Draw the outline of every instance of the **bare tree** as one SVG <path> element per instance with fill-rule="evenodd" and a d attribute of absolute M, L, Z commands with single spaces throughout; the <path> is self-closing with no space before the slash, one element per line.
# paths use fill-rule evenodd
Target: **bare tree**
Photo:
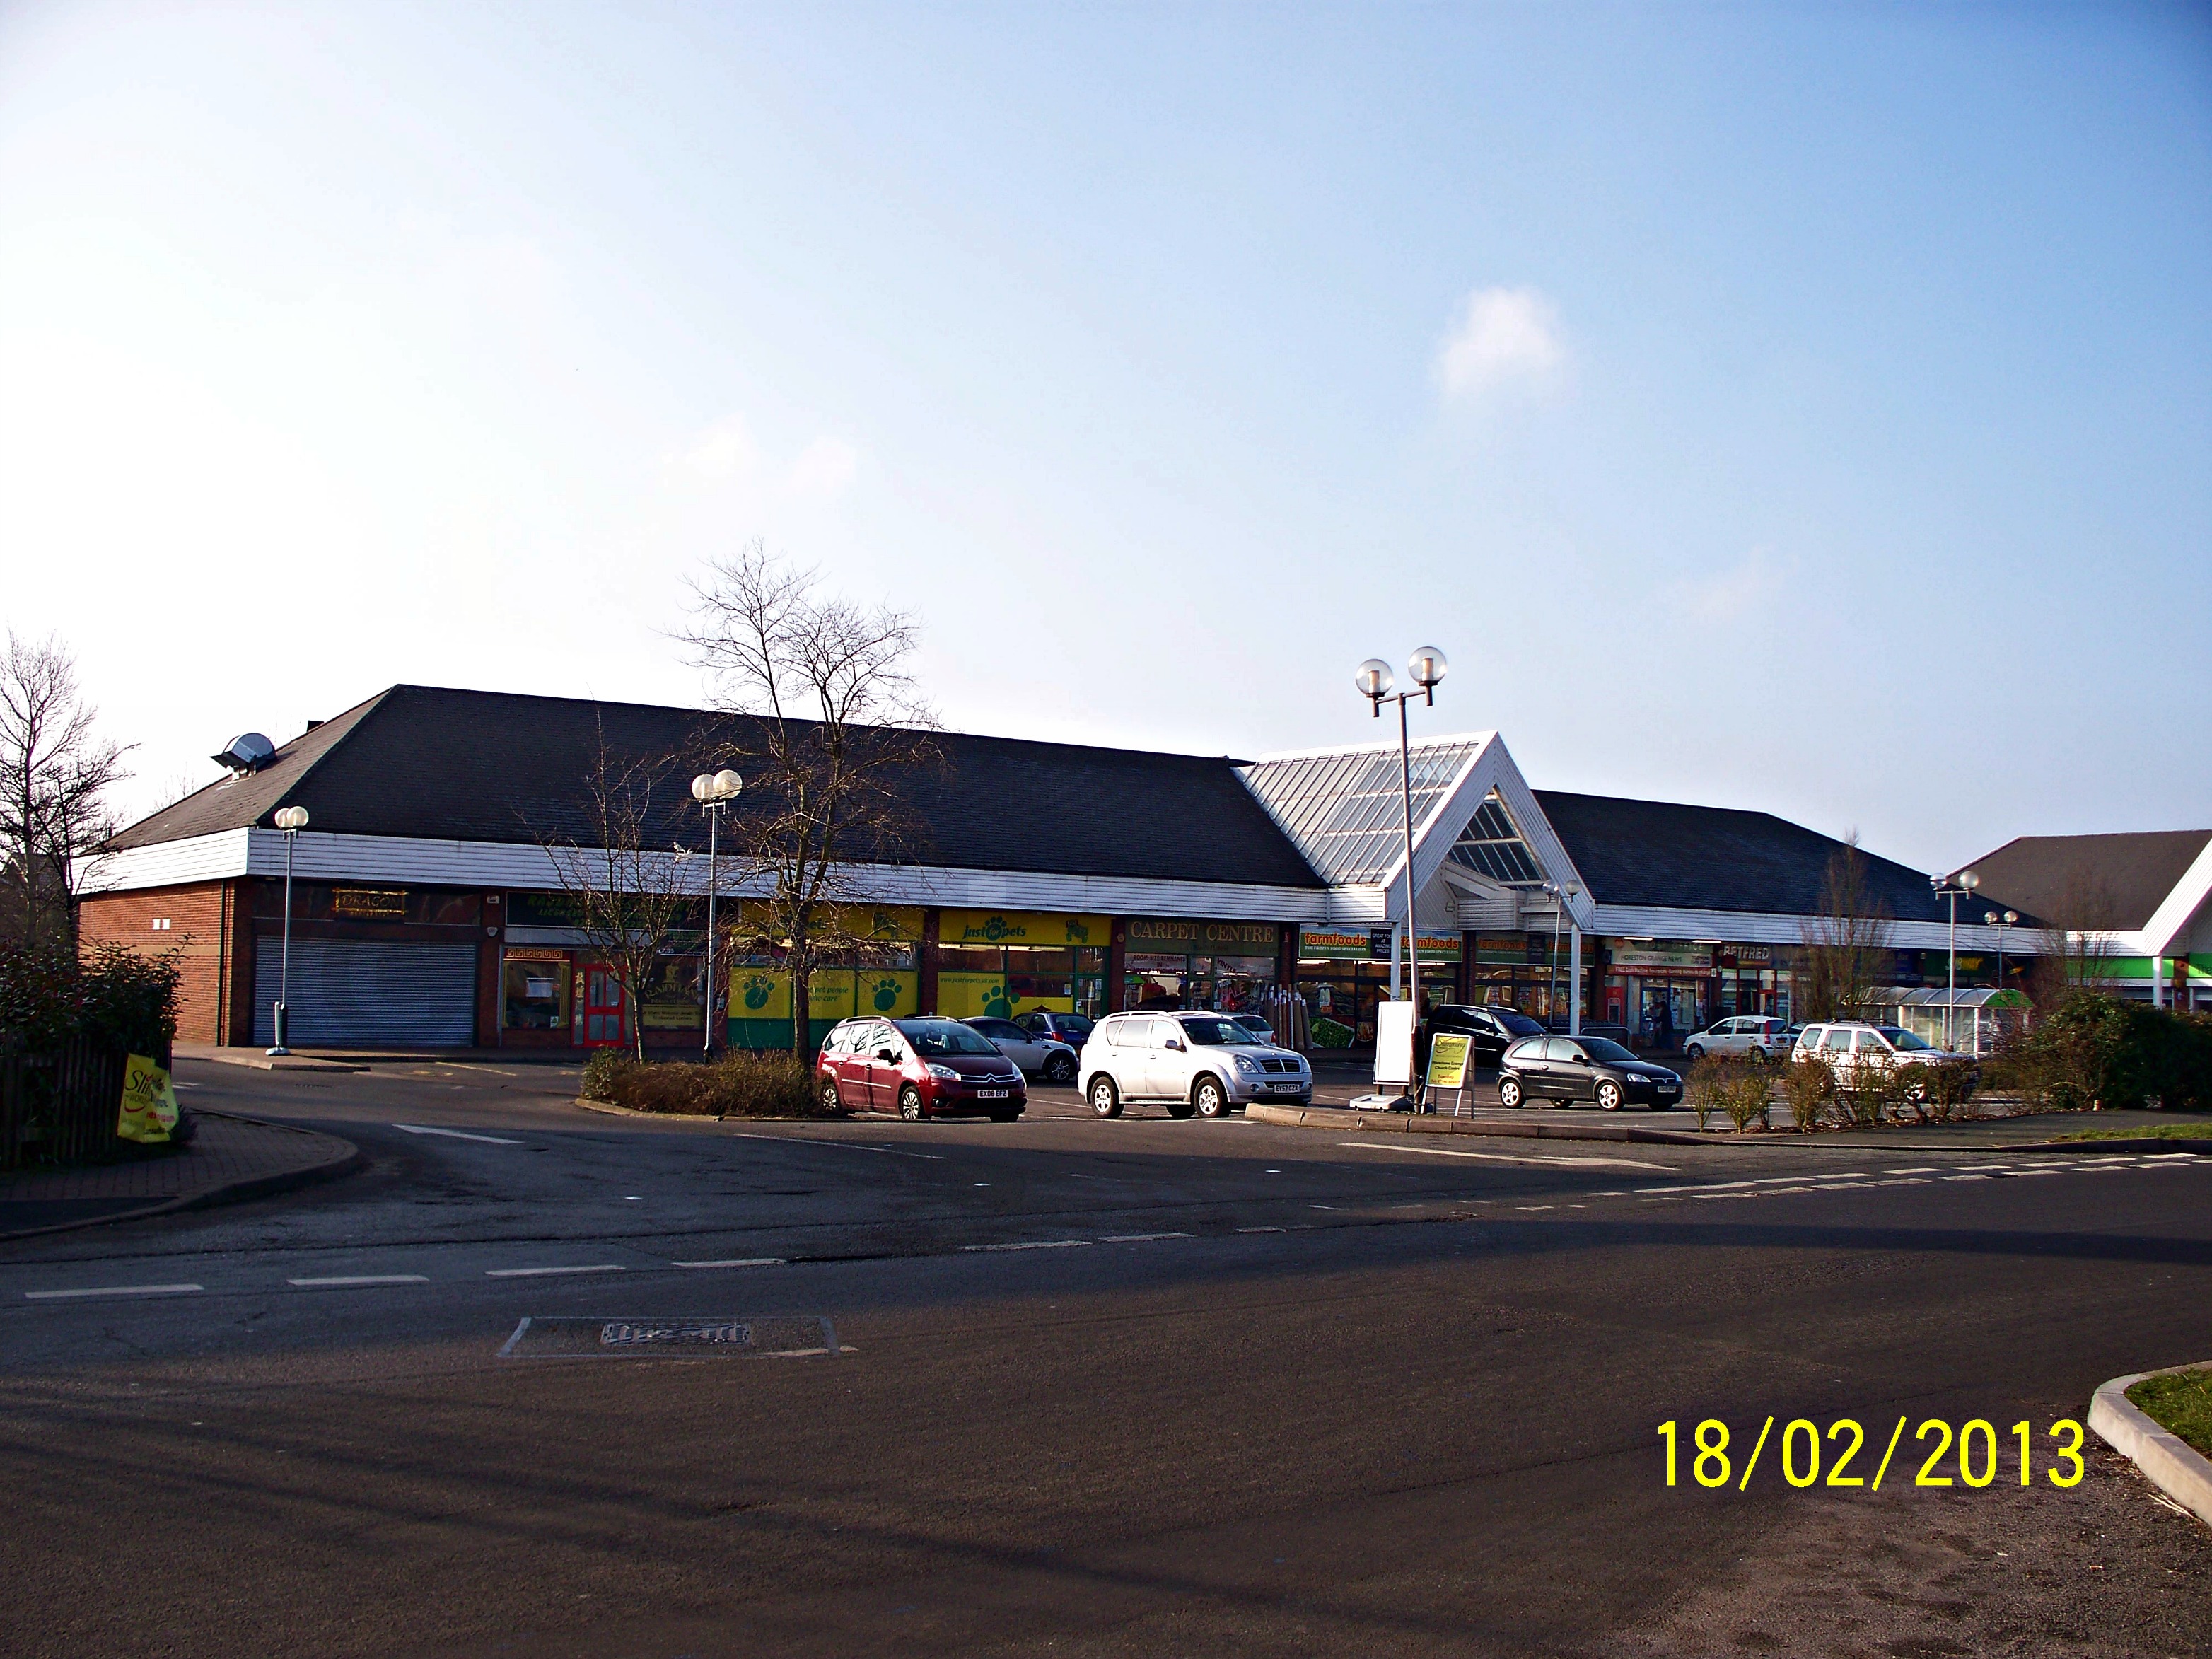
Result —
<path fill-rule="evenodd" d="M 911 860 L 921 841 L 920 824 L 906 802 L 913 776 L 941 765 L 933 714 L 921 699 L 907 664 L 917 639 L 913 619 L 893 609 L 818 596 L 817 572 L 785 568 L 757 540 L 693 583 L 693 624 L 681 635 L 713 680 L 720 708 L 750 719 L 733 724 L 735 739 L 747 749 L 743 809 L 732 824 L 738 885 L 761 900 L 738 946 L 751 952 L 781 952 L 792 984 L 793 1053 L 811 1054 L 809 981 L 816 967 L 865 954 L 872 946 L 843 925 L 845 909 L 878 896 L 866 890 L 864 868 Z"/>
<path fill-rule="evenodd" d="M 1800 1021 L 1826 1020 L 1860 1012 L 1877 983 L 1893 934 L 1886 908 L 1873 893 L 1866 857 L 1858 848 L 1856 831 L 1852 831 L 1828 861 L 1817 911 L 1801 922 L 1802 944 L 1795 1012 Z"/>
<path fill-rule="evenodd" d="M 99 848 L 119 828 L 106 802 L 107 792 L 129 775 L 122 763 L 128 749 L 97 736 L 97 712 L 78 689 L 74 662 L 57 636 L 33 644 L 9 630 L 0 665 L 0 926 L 25 942 L 75 939 L 76 901 Z"/>
<path fill-rule="evenodd" d="M 2119 905 L 2109 882 L 2094 870 L 2078 866 L 2067 871 L 2056 900 L 2049 905 L 2039 940 L 2041 948 L 2031 973 L 2032 994 L 2038 1006 L 2048 1008 L 2069 989 L 2106 990 L 2112 976 L 2113 934 L 2118 927 Z"/>
<path fill-rule="evenodd" d="M 623 757 L 610 749 L 603 727 L 577 805 L 581 833 L 572 824 L 556 833 L 536 830 L 551 858 L 576 926 L 587 945 L 621 986 L 634 1054 L 644 1059 L 643 1008 L 657 969 L 678 931 L 690 919 L 690 902 L 682 890 L 678 867 L 690 856 L 684 849 L 658 850 L 659 830 L 684 792 L 684 770 L 676 757 Z"/>

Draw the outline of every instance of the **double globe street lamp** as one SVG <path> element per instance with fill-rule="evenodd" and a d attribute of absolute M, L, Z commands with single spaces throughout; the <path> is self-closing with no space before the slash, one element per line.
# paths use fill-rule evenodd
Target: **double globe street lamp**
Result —
<path fill-rule="evenodd" d="M 705 1005 L 702 1058 L 711 1059 L 715 1048 L 714 1014 L 714 975 L 719 818 L 721 809 L 738 797 L 743 786 L 739 774 L 727 769 L 711 774 L 702 773 L 691 781 L 691 793 L 706 811 L 709 821 L 709 862 L 706 943 L 703 973 Z"/>
<path fill-rule="evenodd" d="M 289 955 L 293 887 L 294 846 L 297 833 L 309 823 L 309 814 L 305 807 L 292 805 L 279 808 L 271 817 L 274 826 L 284 834 L 286 852 L 285 889 L 283 918 L 279 995 L 272 1008 L 274 1045 L 265 1052 L 271 1057 L 289 1056 L 288 1036 L 289 1016 Z"/>
<path fill-rule="evenodd" d="M 1970 896 L 1981 883 L 1978 872 L 1969 868 L 1948 877 L 1938 875 L 1929 878 L 1936 896 L 1949 900 L 1949 942 L 1947 967 L 1947 995 L 1943 1026 L 1945 1049 L 1953 1048 L 1953 1027 L 1956 987 L 1956 945 L 1957 902 L 1961 896 Z"/>
<path fill-rule="evenodd" d="M 1410 764 L 1407 703 L 1416 692 L 1409 690 L 1395 694 L 1401 717 L 1401 801 L 1407 890 L 1405 930 L 1409 1000 L 1414 1004 L 1417 1028 L 1421 1016 L 1418 970 L 1418 931 L 1414 916 L 1413 839 L 1411 811 Z M 1444 677 L 1449 665 L 1443 653 L 1434 647 L 1419 647 L 1407 662 L 1407 676 L 1427 705 L 1433 706 L 1433 690 Z M 1380 659 L 1368 659 L 1355 672 L 1355 688 L 1370 701 L 1373 715 L 1379 720 L 1383 702 L 1391 699 L 1394 679 L 1389 665 Z"/>

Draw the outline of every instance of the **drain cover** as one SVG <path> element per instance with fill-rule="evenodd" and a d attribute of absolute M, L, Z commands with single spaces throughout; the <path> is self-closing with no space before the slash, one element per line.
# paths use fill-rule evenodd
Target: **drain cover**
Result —
<path fill-rule="evenodd" d="M 808 1357 L 836 1355 L 842 1351 L 829 1318 L 817 1316 L 780 1316 L 757 1318 L 562 1316 L 523 1318 L 500 1352 L 501 1358 L 644 1358 L 675 1355 L 688 1357 Z"/>

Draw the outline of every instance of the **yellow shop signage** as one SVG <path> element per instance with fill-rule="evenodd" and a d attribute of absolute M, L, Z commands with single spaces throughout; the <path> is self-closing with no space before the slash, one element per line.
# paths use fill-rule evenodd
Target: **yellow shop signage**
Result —
<path fill-rule="evenodd" d="M 1089 945 L 1103 946 L 1109 942 L 1109 925 L 1106 916 L 1001 910 L 945 909 L 940 912 L 939 940 L 945 945 L 1016 945 L 1062 948 Z"/>

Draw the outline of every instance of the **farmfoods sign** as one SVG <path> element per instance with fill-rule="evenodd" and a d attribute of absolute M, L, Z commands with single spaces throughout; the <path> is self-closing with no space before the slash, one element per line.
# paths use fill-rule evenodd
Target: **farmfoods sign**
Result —
<path fill-rule="evenodd" d="M 1300 930 L 1300 959 L 1371 960 L 1369 930 L 1304 927 Z M 1419 960 L 1425 962 L 1458 962 L 1462 957 L 1462 937 L 1455 933 L 1422 933 L 1418 939 Z"/>

